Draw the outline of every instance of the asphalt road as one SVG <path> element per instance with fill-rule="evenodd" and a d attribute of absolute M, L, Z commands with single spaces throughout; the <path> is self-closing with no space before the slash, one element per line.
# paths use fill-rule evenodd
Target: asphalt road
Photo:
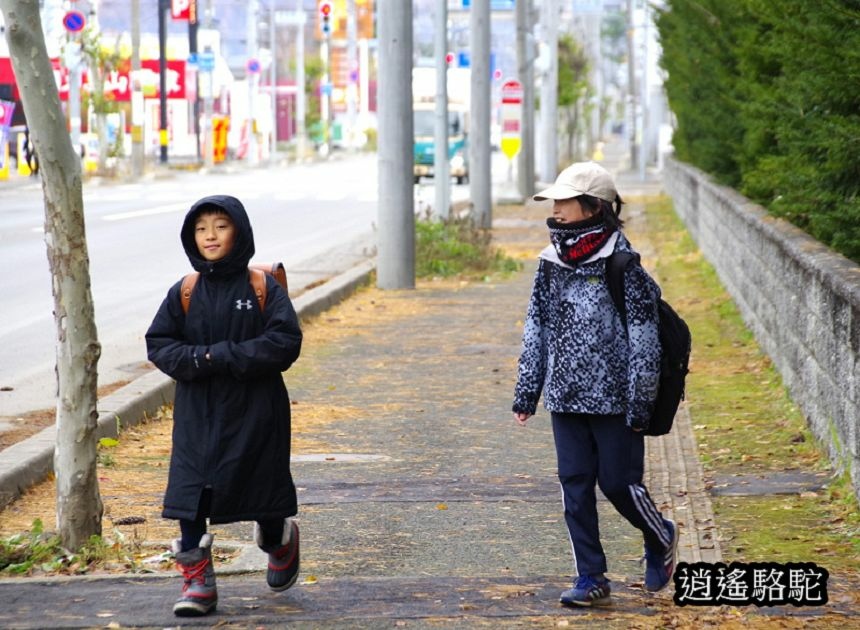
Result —
<path fill-rule="evenodd" d="M 139 183 L 84 186 L 84 202 L 94 304 L 102 355 L 99 365 L 99 384 L 129 380 L 145 369 L 146 356 L 143 335 L 167 289 L 191 268 L 178 240 L 181 222 L 190 205 L 204 195 L 216 193 L 233 194 L 246 204 L 255 232 L 257 261 L 281 260 L 287 266 L 292 293 L 326 276 L 330 257 L 359 254 L 373 244 L 372 230 L 377 213 L 376 156 L 364 155 L 321 163 L 275 167 L 216 174 L 178 173 Z M 44 207 L 40 185 L 0 189 L 0 263 L 4 301 L 0 314 L 0 419 L 53 405 L 55 341 L 51 282 L 44 238 Z"/>

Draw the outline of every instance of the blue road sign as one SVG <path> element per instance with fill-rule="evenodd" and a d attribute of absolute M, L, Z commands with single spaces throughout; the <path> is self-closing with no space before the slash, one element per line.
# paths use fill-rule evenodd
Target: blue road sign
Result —
<path fill-rule="evenodd" d="M 256 74 L 260 72 L 261 68 L 261 65 L 258 59 L 251 58 L 247 61 L 246 66 L 247 71 L 252 74 Z"/>
<path fill-rule="evenodd" d="M 215 57 L 214 53 L 210 52 L 201 52 L 203 53 L 198 53 L 197 58 L 198 66 L 201 72 L 210 72 L 214 70 L 215 64 Z"/>
<path fill-rule="evenodd" d="M 67 31 L 75 33 L 81 31 L 84 27 L 86 22 L 84 14 L 79 11 L 68 11 L 63 18 L 63 25 Z"/>

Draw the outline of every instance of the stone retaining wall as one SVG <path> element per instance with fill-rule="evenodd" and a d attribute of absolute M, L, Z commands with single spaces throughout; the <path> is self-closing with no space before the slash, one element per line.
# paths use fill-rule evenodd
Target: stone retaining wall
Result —
<path fill-rule="evenodd" d="M 766 211 L 731 189 L 716 184 L 701 170 L 668 158 L 664 173 L 664 184 L 679 216 L 735 301 L 745 321 L 780 372 L 794 400 L 802 410 L 813 433 L 828 449 L 835 468 L 850 471 L 856 493 L 860 496 L 860 314 L 860 266 L 833 251 L 789 223 L 768 215 Z"/>

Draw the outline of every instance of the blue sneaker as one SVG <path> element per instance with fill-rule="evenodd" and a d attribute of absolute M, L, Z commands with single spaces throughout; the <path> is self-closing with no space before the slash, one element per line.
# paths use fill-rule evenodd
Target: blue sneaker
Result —
<path fill-rule="evenodd" d="M 560 597 L 560 602 L 565 605 L 572 606 L 595 606 L 606 605 L 610 603 L 610 582 L 607 578 L 596 579 L 588 575 L 582 575 L 577 578 L 573 588 L 563 592 Z"/>
<path fill-rule="evenodd" d="M 678 539 L 678 529 L 675 523 L 667 518 L 663 520 L 671 542 L 669 546 L 664 549 L 657 551 L 646 546 L 644 560 L 646 564 L 645 575 L 645 590 L 653 592 L 660 591 L 671 581 L 676 562 Z"/>

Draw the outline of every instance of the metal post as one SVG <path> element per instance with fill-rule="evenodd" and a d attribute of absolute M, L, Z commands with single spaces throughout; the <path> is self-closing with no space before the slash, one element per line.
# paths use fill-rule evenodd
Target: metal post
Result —
<path fill-rule="evenodd" d="M 628 92 L 627 105 L 628 137 L 630 152 L 630 169 L 635 168 L 638 163 L 637 138 L 637 110 L 635 61 L 634 12 L 634 0 L 627 0 L 627 9 L 628 25 L 627 32 L 628 58 Z"/>
<path fill-rule="evenodd" d="M 131 0 L 131 44 L 132 48 L 131 55 L 131 147 L 132 172 L 134 178 L 142 177 L 144 170 L 144 100 L 140 78 L 141 65 L 140 54 L 140 0 Z"/>
<path fill-rule="evenodd" d="M 207 169 L 211 169 L 214 165 L 214 136 L 213 121 L 214 109 L 213 105 L 214 91 L 214 80 L 213 71 L 211 70 L 206 73 L 207 85 L 207 91 L 204 97 L 204 144 L 205 148 L 204 163 Z M 204 21 L 205 28 L 210 32 L 212 27 L 212 0 L 207 0 Z M 206 46 L 205 52 L 214 54 L 210 46 Z"/>
<path fill-rule="evenodd" d="M 541 112 L 540 117 L 542 147 L 539 174 L 542 182 L 551 182 L 555 180 L 558 169 L 558 28 L 559 17 L 558 0 L 544 0 L 542 7 L 541 24 L 542 38 L 549 51 L 549 65 L 541 86 Z"/>
<path fill-rule="evenodd" d="M 258 72 L 252 72 L 248 69 L 245 74 L 248 86 L 248 112 L 246 124 L 247 129 L 248 151 L 247 156 L 248 164 L 255 166 L 259 163 L 256 136 L 255 110 Z M 258 55 L 257 29 L 258 11 L 258 0 L 249 0 L 246 26 L 247 34 L 248 60 L 256 60 Z"/>
<path fill-rule="evenodd" d="M 321 96 L 321 116 L 323 139 L 321 150 L 326 158 L 329 154 L 331 149 L 330 142 L 331 133 L 330 126 L 331 92 L 330 63 L 330 34 L 325 32 L 321 46 L 321 59 L 324 67 L 321 79 L 322 83 L 323 93 Z"/>
<path fill-rule="evenodd" d="M 69 116 L 71 141 L 76 153 L 82 158 L 80 141 L 81 131 L 81 98 L 80 94 L 81 74 L 81 46 L 77 36 L 70 36 L 68 44 L 69 50 L 66 61 L 69 72 Z"/>
<path fill-rule="evenodd" d="M 490 0 L 473 0 L 470 11 L 471 77 L 471 125 L 469 137 L 470 161 L 470 193 L 474 218 L 479 228 L 490 228 L 492 223 L 492 201 L 490 147 Z"/>
<path fill-rule="evenodd" d="M 297 87 L 296 104 L 296 113 L 297 158 L 300 162 L 306 157 L 306 144 L 307 138 L 305 122 L 306 115 L 305 68 L 305 55 L 304 51 L 305 35 L 305 15 L 299 6 L 296 10 L 297 16 L 296 63 L 296 83 Z"/>
<path fill-rule="evenodd" d="M 434 212 L 440 219 L 448 219 L 450 204 L 450 189 L 449 138 L 447 80 L 447 61 L 446 57 L 448 45 L 447 36 L 447 0 L 436 0 L 435 29 L 434 49 L 436 74 L 435 99 L 435 117 L 434 140 L 435 145 L 434 168 L 434 188 L 435 195 Z"/>
<path fill-rule="evenodd" d="M 642 44 L 643 48 L 641 64 L 642 72 L 640 81 L 641 85 L 640 107 L 641 115 L 641 122 L 640 126 L 641 132 L 639 168 L 639 172 L 640 180 L 644 181 L 646 178 L 646 164 L 649 158 L 648 147 L 649 143 L 648 100 L 648 83 L 647 79 L 648 67 L 648 23 L 649 19 L 647 2 L 645 1 L 642 18 Z"/>
<path fill-rule="evenodd" d="M 193 125 L 196 141 L 196 152 L 198 163 L 202 157 L 201 150 L 200 106 L 200 100 L 199 96 L 200 88 L 200 77 L 199 64 L 194 74 L 195 90 L 195 97 L 192 105 L 193 117 L 194 120 Z M 189 47 L 189 55 L 196 58 L 198 51 L 198 29 L 199 23 L 197 13 L 197 0 L 189 2 L 190 10 L 188 25 Z"/>
<path fill-rule="evenodd" d="M 523 87 L 523 98 L 521 120 L 521 149 L 518 155 L 518 187 L 521 197 L 526 198 L 535 195 L 535 139 L 534 94 L 534 38 L 532 34 L 532 0 L 519 0 L 516 5 L 517 58 L 518 66 L 518 79 Z"/>
<path fill-rule="evenodd" d="M 271 58 L 270 61 L 270 96 L 271 118 L 270 150 L 269 161 L 273 163 L 276 161 L 277 153 L 277 133 L 278 129 L 277 94 L 277 50 L 275 16 L 275 0 L 269 0 L 269 34 Z"/>
<path fill-rule="evenodd" d="M 346 145 L 349 150 L 354 150 L 356 146 L 357 131 L 356 127 L 358 82 L 357 43 L 357 9 L 355 0 L 347 0 L 346 28 L 347 32 L 347 47 L 346 51 L 348 76 L 346 96 L 347 114 L 347 128 L 344 135 Z"/>
<path fill-rule="evenodd" d="M 377 287 L 384 289 L 415 288 L 415 224 L 412 168 L 413 116 L 410 85 L 411 81 L 413 50 L 412 23 L 412 3 L 401 0 L 378 0 L 379 79 L 378 84 L 378 174 L 379 182 Z"/>
<path fill-rule="evenodd" d="M 159 88 L 160 120 L 159 127 L 160 163 L 166 164 L 168 160 L 168 123 L 167 100 L 167 81 L 166 76 L 167 72 L 166 53 L 167 27 L 167 13 L 169 9 L 169 0 L 158 0 L 159 44 Z"/>

